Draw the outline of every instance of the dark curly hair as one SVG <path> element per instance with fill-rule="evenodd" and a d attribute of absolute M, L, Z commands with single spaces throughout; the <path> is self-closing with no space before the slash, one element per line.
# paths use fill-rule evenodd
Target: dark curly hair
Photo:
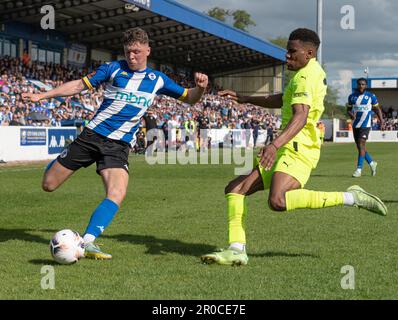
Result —
<path fill-rule="evenodd" d="M 364 81 L 367 85 L 367 79 L 366 79 L 362 77 L 362 78 L 357 79 L 356 83 L 357 82 L 358 85 L 361 81 Z"/>
<path fill-rule="evenodd" d="M 289 37 L 289 40 L 301 40 L 299 41 L 310 43 L 314 45 L 316 49 L 318 49 L 320 44 L 320 40 L 317 34 L 317 33 L 312 30 L 304 28 L 299 28 L 293 31 L 292 31 Z"/>
<path fill-rule="evenodd" d="M 127 30 L 123 33 L 123 36 L 122 41 L 124 46 L 129 45 L 135 42 L 138 42 L 142 44 L 148 44 L 149 42 L 148 33 L 147 35 L 146 31 L 140 28 L 136 27 L 137 28 L 131 28 Z"/>

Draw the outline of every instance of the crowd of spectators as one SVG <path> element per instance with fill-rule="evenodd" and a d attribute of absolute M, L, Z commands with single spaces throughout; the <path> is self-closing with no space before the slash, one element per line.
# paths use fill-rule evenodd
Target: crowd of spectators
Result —
<path fill-rule="evenodd" d="M 87 68 L 81 68 L 67 67 L 56 64 L 31 61 L 28 55 L 24 54 L 21 59 L 17 58 L 1 57 L 0 62 L 0 125 L 45 126 L 77 125 L 86 124 L 93 117 L 103 98 L 103 88 L 100 87 L 93 91 L 86 90 L 79 94 L 72 97 L 43 100 L 37 103 L 22 101 L 20 93 L 29 92 L 37 93 L 46 89 L 56 87 L 68 81 L 81 78 L 91 72 L 101 62 L 95 62 Z M 160 96 L 156 98 L 151 108 L 158 128 L 182 128 L 192 121 L 197 129 L 219 129 L 223 128 L 234 129 L 278 129 L 280 125 L 280 117 L 268 113 L 263 109 L 249 104 L 237 104 L 216 95 L 219 88 L 211 84 L 202 100 L 194 106 L 190 106 L 165 96 Z M 398 119 L 397 110 L 391 107 L 383 112 L 385 120 L 385 130 L 398 130 Z M 165 71 L 168 76 L 184 87 L 194 87 L 194 82 L 190 77 Z M 35 79 L 45 85 L 38 85 L 27 80 Z M 377 129 L 377 122 L 375 121 L 373 129 Z M 145 127 L 145 120 L 140 126 Z"/>
<path fill-rule="evenodd" d="M 200 103 L 190 106 L 182 103 L 166 96 L 161 96 L 156 99 L 151 109 L 157 122 L 157 127 L 162 128 L 166 125 L 170 128 L 184 128 L 186 123 L 193 120 L 197 129 L 254 129 L 255 126 L 260 126 L 260 129 L 266 129 L 270 124 L 275 128 L 280 128 L 280 117 L 267 113 L 264 109 L 252 105 L 242 104 L 236 104 L 226 99 L 216 95 L 210 94 L 205 94 Z"/>
<path fill-rule="evenodd" d="M 60 126 L 64 124 L 87 123 L 93 116 L 103 99 L 103 88 L 100 87 L 93 91 L 84 91 L 80 94 L 73 97 L 43 100 L 37 103 L 22 101 L 21 94 L 25 92 L 31 92 L 38 93 L 49 88 L 56 87 L 68 81 L 81 78 L 93 70 L 99 63 L 94 64 L 88 68 L 79 69 L 70 67 L 67 68 L 56 64 L 47 64 L 40 62 L 33 62 L 28 58 L 3 58 L 0 61 L 0 125 Z M 249 105 L 237 105 L 216 95 L 219 89 L 215 86 L 209 86 L 207 93 L 202 101 L 193 106 L 186 105 L 174 99 L 164 96 L 157 97 L 152 108 L 158 127 L 162 128 L 167 125 L 171 128 L 183 128 L 185 121 L 193 120 L 198 128 L 252 128 L 259 125 L 266 129 L 270 123 L 275 126 L 279 126 L 279 119 L 265 112 L 260 108 Z M 169 77 L 184 87 L 193 87 L 194 83 L 192 79 L 166 71 Z M 27 80 L 33 79 L 39 81 L 46 86 L 39 86 Z M 144 120 L 142 126 L 146 125 Z"/>
<path fill-rule="evenodd" d="M 22 101 L 21 94 L 25 92 L 39 93 L 47 88 L 54 88 L 68 81 L 81 77 L 90 71 L 87 69 L 66 68 L 55 64 L 46 64 L 39 62 L 33 62 L 28 59 L 10 58 L 0 58 L 0 125 L 5 126 L 9 125 L 36 126 L 60 126 L 64 124 L 74 125 L 77 122 L 83 123 L 88 121 L 93 117 L 95 109 L 98 107 L 102 100 L 102 87 L 94 92 L 86 91 L 79 95 L 72 97 L 43 100 L 37 103 Z M 32 79 L 40 81 L 43 85 L 38 86 L 27 80 Z"/>
<path fill-rule="evenodd" d="M 385 120 L 385 127 L 384 129 L 388 131 L 393 131 L 398 130 L 398 107 L 394 108 L 391 106 L 385 111 L 383 111 L 383 117 Z"/>

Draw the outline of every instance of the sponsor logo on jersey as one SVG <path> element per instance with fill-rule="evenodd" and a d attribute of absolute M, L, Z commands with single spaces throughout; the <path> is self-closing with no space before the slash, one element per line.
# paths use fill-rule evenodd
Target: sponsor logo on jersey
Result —
<path fill-rule="evenodd" d="M 151 99 L 147 99 L 146 97 L 142 96 L 138 96 L 132 93 L 126 94 L 128 93 L 118 92 L 115 95 L 115 100 L 120 100 L 125 101 L 129 103 L 134 104 L 141 105 L 145 107 L 149 107 L 151 105 L 152 101 Z"/>
<path fill-rule="evenodd" d="M 296 97 L 300 97 L 304 96 L 308 97 L 308 93 L 306 92 L 300 92 L 298 93 L 294 93 L 293 96 Z"/>

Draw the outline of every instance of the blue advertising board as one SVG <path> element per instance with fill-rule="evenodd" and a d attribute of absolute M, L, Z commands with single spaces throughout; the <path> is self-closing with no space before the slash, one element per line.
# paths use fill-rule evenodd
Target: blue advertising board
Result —
<path fill-rule="evenodd" d="M 27 128 L 25 129 L 21 128 L 20 131 L 20 145 L 23 146 L 35 146 L 46 145 L 46 129 Z"/>
<path fill-rule="evenodd" d="M 62 152 L 67 144 L 73 141 L 76 137 L 77 133 L 76 134 L 76 129 L 72 128 L 73 129 L 48 129 L 48 153 L 51 154 L 57 154 Z"/>

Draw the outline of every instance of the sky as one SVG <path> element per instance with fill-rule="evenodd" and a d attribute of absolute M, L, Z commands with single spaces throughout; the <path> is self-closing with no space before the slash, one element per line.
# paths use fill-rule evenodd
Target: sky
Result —
<path fill-rule="evenodd" d="M 398 77 L 398 0 L 323 0 L 323 46 L 322 52 L 323 62 L 326 67 L 328 83 L 339 91 L 339 102 L 344 104 L 351 90 L 351 78 L 366 76 L 364 71 L 367 66 L 369 73 L 368 77 Z M 287 37 L 292 30 L 299 27 L 304 27 L 316 30 L 317 0 L 183 0 L 176 0 L 180 3 L 201 12 L 217 6 L 228 10 L 246 10 L 257 25 L 249 27 L 249 33 L 263 40 L 268 40 L 280 36 Z M 342 20 L 345 26 L 350 23 L 349 27 L 354 29 L 342 28 Z M 349 14 L 345 9 L 346 4 L 351 6 Z M 347 17 L 352 19 L 347 21 Z"/>

